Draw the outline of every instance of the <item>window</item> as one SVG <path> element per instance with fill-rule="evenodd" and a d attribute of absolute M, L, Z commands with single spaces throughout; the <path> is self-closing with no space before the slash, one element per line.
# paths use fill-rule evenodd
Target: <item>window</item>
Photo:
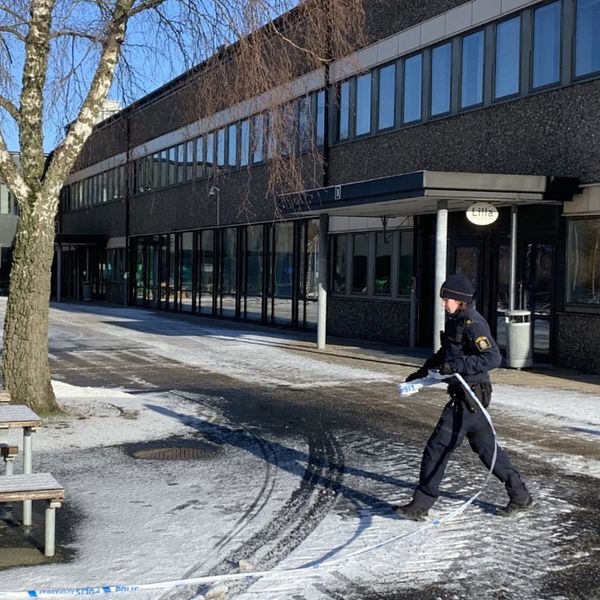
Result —
<path fill-rule="evenodd" d="M 600 218 L 570 221 L 568 261 L 568 302 L 589 304 L 600 306 Z"/>
<path fill-rule="evenodd" d="M 575 76 L 581 76 L 600 71 L 600 0 L 577 0 L 576 25 L 575 58 Z"/>
<path fill-rule="evenodd" d="M 185 181 L 186 171 L 186 148 L 185 144 L 179 144 L 177 147 L 177 173 L 176 182 L 181 183 Z"/>
<path fill-rule="evenodd" d="M 332 278 L 331 287 L 333 292 L 341 293 L 345 293 L 347 288 L 346 283 L 347 246 L 347 235 L 337 235 L 332 237 Z"/>
<path fill-rule="evenodd" d="M 353 235 L 352 277 L 352 292 L 357 293 L 366 294 L 368 290 L 367 285 L 368 255 L 368 233 L 359 233 Z"/>
<path fill-rule="evenodd" d="M 382 130 L 394 127 L 395 123 L 396 87 L 396 65 L 392 64 L 379 69 L 378 92 L 378 116 L 377 129 Z"/>
<path fill-rule="evenodd" d="M 389 295 L 391 291 L 391 271 L 392 233 L 380 231 L 376 233 L 375 277 L 374 288 L 374 293 Z"/>
<path fill-rule="evenodd" d="M 368 73 L 357 78 L 355 125 L 355 131 L 357 136 L 364 135 L 371 132 L 371 90 L 372 86 L 371 81 L 371 74 Z"/>
<path fill-rule="evenodd" d="M 436 116 L 450 112 L 451 106 L 451 88 L 452 66 L 452 47 L 451 42 L 432 48 L 431 63 L 431 116 Z"/>
<path fill-rule="evenodd" d="M 538 88 L 558 82 L 560 75 L 560 51 L 561 47 L 560 30 L 560 2 L 554 2 L 534 10 L 533 58 L 533 88 Z"/>
<path fill-rule="evenodd" d="M 338 95 L 338 112 L 337 135 L 337 140 L 345 140 L 349 138 L 350 108 L 350 81 L 346 81 L 340 84 Z"/>
<path fill-rule="evenodd" d="M 463 38 L 462 43 L 461 97 L 461 107 L 465 108 L 483 103 L 483 80 L 484 58 L 484 31 L 479 31 Z"/>
<path fill-rule="evenodd" d="M 227 163 L 229 167 L 237 167 L 237 124 L 235 123 L 228 126 L 228 156 Z"/>
<path fill-rule="evenodd" d="M 196 140 L 196 178 L 203 177 L 205 173 L 204 158 L 204 138 L 199 136 Z"/>
<path fill-rule="evenodd" d="M 161 159 L 161 170 L 160 183 L 161 187 L 168 185 L 168 152 L 166 149 L 161 151 L 160 155 Z"/>
<path fill-rule="evenodd" d="M 225 164 L 225 155 L 226 151 L 225 142 L 225 128 L 218 129 L 216 140 L 217 150 L 216 148 L 217 160 L 217 166 L 222 168 Z"/>
<path fill-rule="evenodd" d="M 176 168 L 177 160 L 176 151 L 176 147 L 171 147 L 168 151 L 168 185 L 174 185 L 176 181 Z"/>
<path fill-rule="evenodd" d="M 407 230 L 400 231 L 399 246 L 398 275 L 398 295 L 410 295 L 411 291 L 411 283 L 413 271 L 413 231 Z"/>
<path fill-rule="evenodd" d="M 194 159 L 195 155 L 194 146 L 194 140 L 191 140 L 186 143 L 186 173 L 185 177 L 186 181 L 191 181 L 194 177 Z"/>
<path fill-rule="evenodd" d="M 418 54 L 404 60 L 404 85 L 403 100 L 404 104 L 403 113 L 403 123 L 409 123 L 421 120 L 422 90 L 422 55 Z"/>
<path fill-rule="evenodd" d="M 516 17 L 511 19 L 497 24 L 496 29 L 494 97 L 501 98 L 513 95 L 519 93 L 520 69 L 520 17 Z"/>
<path fill-rule="evenodd" d="M 210 171 L 214 165 L 214 143 L 215 137 L 214 132 L 210 132 L 206 138 L 206 157 L 205 161 L 206 167 L 210 175 Z"/>
<path fill-rule="evenodd" d="M 317 147 L 321 147 L 324 145 L 325 135 L 325 91 L 322 90 L 316 93 L 316 107 L 315 142 Z"/>
<path fill-rule="evenodd" d="M 240 166 L 247 166 L 249 161 L 249 156 L 250 128 L 250 123 L 248 119 L 242 121 L 240 125 Z"/>
<path fill-rule="evenodd" d="M 312 122 L 310 96 L 306 96 L 299 99 L 298 106 L 298 133 L 299 149 L 302 154 L 310 150 L 312 141 L 311 136 Z"/>
<path fill-rule="evenodd" d="M 258 163 L 263 161 L 265 120 L 265 116 L 261 114 L 262 115 L 256 115 L 253 119 L 253 129 L 252 150 L 253 162 Z"/>

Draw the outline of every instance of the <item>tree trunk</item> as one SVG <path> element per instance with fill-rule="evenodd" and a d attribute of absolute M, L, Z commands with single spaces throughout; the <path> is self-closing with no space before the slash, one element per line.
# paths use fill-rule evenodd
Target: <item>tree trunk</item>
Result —
<path fill-rule="evenodd" d="M 52 388 L 48 356 L 48 326 L 51 271 L 54 249 L 54 213 L 58 198 L 41 198 L 39 192 L 22 205 L 17 227 L 10 279 L 10 285 L 4 329 L 3 366 L 4 387 L 11 395 L 13 403 L 25 404 L 37 412 L 46 413 L 59 411 Z"/>

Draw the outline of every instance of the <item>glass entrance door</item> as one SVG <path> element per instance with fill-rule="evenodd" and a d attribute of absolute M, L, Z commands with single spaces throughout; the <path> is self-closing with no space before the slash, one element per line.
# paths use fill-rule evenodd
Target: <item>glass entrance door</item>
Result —
<path fill-rule="evenodd" d="M 538 358 L 548 357 L 550 352 L 552 301 L 553 303 L 552 283 L 554 248 L 553 244 L 538 242 L 526 243 L 524 250 L 523 279 L 521 286 L 522 306 L 531 312 L 533 336 L 533 349 Z"/>

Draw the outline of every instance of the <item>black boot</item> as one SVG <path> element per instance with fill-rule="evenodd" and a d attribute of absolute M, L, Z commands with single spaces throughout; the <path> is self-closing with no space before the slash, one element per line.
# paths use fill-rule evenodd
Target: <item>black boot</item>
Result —
<path fill-rule="evenodd" d="M 518 502 L 512 499 L 511 499 L 505 507 L 502 507 L 497 510 L 498 515 L 507 517 L 512 516 L 519 513 L 527 510 L 532 507 L 534 501 L 533 496 L 529 495 L 524 501 Z"/>
<path fill-rule="evenodd" d="M 428 515 L 428 509 L 422 508 L 415 504 L 414 500 L 408 504 L 394 507 L 394 512 L 399 516 L 406 519 L 414 521 L 424 521 L 426 516 Z"/>

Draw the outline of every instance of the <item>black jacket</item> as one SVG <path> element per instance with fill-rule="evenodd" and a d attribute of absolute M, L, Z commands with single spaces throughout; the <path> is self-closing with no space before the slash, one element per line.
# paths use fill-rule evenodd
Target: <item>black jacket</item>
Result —
<path fill-rule="evenodd" d="M 482 316 L 472 305 L 465 309 L 452 314 L 446 314 L 445 330 L 441 334 L 441 347 L 435 354 L 426 361 L 422 368 L 425 373 L 429 369 L 439 368 L 443 363 L 449 363 L 453 371 L 461 374 L 467 383 L 471 384 L 489 382 L 489 371 L 500 366 L 502 358 L 496 342 L 491 335 L 489 325 Z M 449 378 L 449 384 L 456 382 Z"/>

